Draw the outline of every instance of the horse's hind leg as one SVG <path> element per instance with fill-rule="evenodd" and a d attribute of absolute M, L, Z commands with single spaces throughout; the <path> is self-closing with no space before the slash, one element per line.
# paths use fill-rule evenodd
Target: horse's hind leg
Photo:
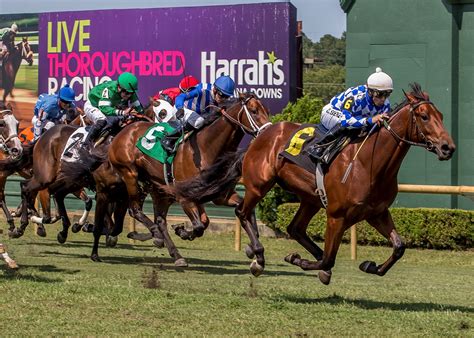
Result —
<path fill-rule="evenodd" d="M 75 233 L 77 233 L 82 228 L 85 226 L 87 227 L 87 219 L 91 209 L 92 209 L 93 202 L 92 200 L 87 194 L 84 189 L 81 189 L 74 192 L 73 193 L 75 196 L 83 201 L 85 205 L 84 208 L 85 208 L 83 214 L 77 223 L 74 223 L 71 230 Z"/>
<path fill-rule="evenodd" d="M 58 242 L 62 244 L 66 242 L 68 234 L 68 230 L 71 224 L 71 223 L 68 217 L 67 212 L 64 201 L 65 198 L 67 193 L 62 192 L 64 191 L 59 191 L 54 193 L 54 199 L 55 199 L 59 214 L 61 218 L 63 227 L 62 231 L 58 232 L 57 237 Z"/>
<path fill-rule="evenodd" d="M 8 230 L 12 232 L 15 228 L 13 217 L 8 208 L 7 207 L 5 199 L 5 186 L 7 178 L 7 176 L 2 173 L 0 175 L 0 205 L 5 215 L 8 225 L 9 223 L 9 227 Z"/>
<path fill-rule="evenodd" d="M 387 208 L 381 215 L 368 219 L 367 222 L 380 232 L 383 236 L 391 241 L 393 248 L 393 253 L 384 263 L 378 266 L 372 261 L 366 261 L 360 264 L 359 268 L 363 271 L 369 273 L 384 276 L 389 269 L 403 256 L 405 250 L 405 246 L 402 240 L 396 230 L 390 213 Z"/>
<path fill-rule="evenodd" d="M 92 252 L 91 255 L 91 259 L 96 262 L 100 262 L 101 260 L 98 253 L 98 249 L 101 235 L 103 231 L 104 225 L 104 221 L 106 214 L 108 210 L 108 204 L 107 195 L 103 193 L 98 192 L 96 195 L 96 205 L 93 232 L 94 239 Z"/>
<path fill-rule="evenodd" d="M 319 211 L 320 207 L 306 202 L 302 200 L 297 211 L 290 224 L 288 225 L 287 230 L 288 234 L 300 244 L 309 252 L 311 253 L 316 260 L 321 260 L 323 257 L 323 251 L 317 244 L 313 242 L 307 234 L 307 229 L 309 222 L 314 215 Z M 298 254 L 291 254 L 285 257 L 285 261 L 298 266 L 307 271 L 310 261 L 303 259 L 302 260 Z"/>
<path fill-rule="evenodd" d="M 32 210 L 37 213 L 34 203 L 34 199 L 36 196 L 36 192 L 42 188 L 40 184 L 33 178 L 20 182 L 21 192 L 21 212 L 20 227 L 16 228 L 9 232 L 9 236 L 13 238 L 18 238 L 23 235 L 25 230 L 28 225 L 28 209 Z"/>
<path fill-rule="evenodd" d="M 197 237 L 202 237 L 210 222 L 208 217 L 203 206 L 190 202 L 182 204 L 183 210 L 191 221 L 192 227 L 193 227 L 191 231 L 187 231 L 184 227 L 184 225 L 181 225 L 174 227 L 175 232 L 181 239 L 188 240 L 193 240 Z"/>

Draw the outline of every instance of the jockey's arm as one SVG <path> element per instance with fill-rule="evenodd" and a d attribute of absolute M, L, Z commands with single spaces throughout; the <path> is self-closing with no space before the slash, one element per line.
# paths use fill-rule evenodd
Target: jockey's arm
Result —
<path fill-rule="evenodd" d="M 176 97 L 175 102 L 175 107 L 178 109 L 180 109 L 184 107 L 184 102 L 188 100 L 198 96 L 199 94 L 199 90 L 198 88 L 194 88 L 194 89 L 190 91 L 187 93 L 182 93 Z"/>
<path fill-rule="evenodd" d="M 143 107 L 140 102 L 138 96 L 134 93 L 130 99 L 131 105 L 138 113 L 144 113 Z"/>

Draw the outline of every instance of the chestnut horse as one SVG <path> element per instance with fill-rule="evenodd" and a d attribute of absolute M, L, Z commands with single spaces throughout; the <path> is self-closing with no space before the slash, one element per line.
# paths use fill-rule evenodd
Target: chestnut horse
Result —
<path fill-rule="evenodd" d="M 310 238 L 307 233 L 307 227 L 310 220 L 323 206 L 317 191 L 315 175 L 290 162 L 279 155 L 284 150 L 288 141 L 301 126 L 298 124 L 286 122 L 276 124 L 264 131 L 249 147 L 245 154 L 240 153 L 230 159 L 227 171 L 216 166 L 200 176 L 201 180 L 186 182 L 176 187 L 176 193 L 181 199 L 200 202 L 206 201 L 206 192 L 213 192 L 230 183 L 226 178 L 235 179 L 241 175 L 245 189 L 245 197 L 235 211 L 250 239 L 251 243 L 246 251 L 249 258 L 256 257 L 251 266 L 251 272 L 257 277 L 264 269 L 264 248 L 253 229 L 251 214 L 256 205 L 276 183 L 297 195 L 300 201 L 299 209 L 287 228 L 287 232 L 303 246 L 317 261 L 303 259 L 296 253 L 288 255 L 285 260 L 306 270 L 320 270 L 319 277 L 324 284 L 329 284 L 338 249 L 344 232 L 356 223 L 365 220 L 391 242 L 393 249 L 392 255 L 383 263 L 379 265 L 372 261 L 366 261 L 360 264 L 360 269 L 367 273 L 383 276 L 404 254 L 405 246 L 397 232 L 388 208 L 393 202 L 397 194 L 397 176 L 402 162 L 411 146 L 420 146 L 437 155 L 439 160 L 449 160 L 455 150 L 455 145 L 443 125 L 443 116 L 416 82 L 403 103 L 396 107 L 385 127 L 370 135 L 356 160 L 346 182 L 341 181 L 361 143 L 359 139 L 351 143 L 340 152 L 330 165 L 324 180 L 328 201 L 324 252 Z M 218 170 L 219 178 L 213 181 L 205 180 L 214 170 Z"/>
<path fill-rule="evenodd" d="M 5 56 L 4 55 L 3 65 L 0 70 L 2 73 L 2 83 L 0 83 L 0 87 L 4 89 L 3 98 L 4 103 L 8 95 L 10 95 L 14 86 L 16 75 L 23 59 L 27 61 L 30 66 L 33 64 L 33 53 L 27 39 L 27 37 L 23 37 L 21 42 L 16 45 L 16 47 Z"/>
<path fill-rule="evenodd" d="M 170 255 L 175 261 L 175 266 L 187 266 L 185 259 L 181 256 L 170 237 L 167 229 L 166 218 L 170 206 L 175 199 L 164 191 L 165 181 L 163 165 L 156 160 L 142 153 L 136 146 L 139 137 L 143 136 L 153 124 L 141 122 L 127 127 L 116 136 L 109 149 L 109 161 L 125 184 L 129 199 L 129 209 L 130 215 L 146 226 L 150 231 L 156 243 L 165 243 Z M 187 141 L 179 145 L 173 164 L 174 176 L 177 181 L 184 180 L 198 174 L 203 169 L 211 165 L 225 152 L 236 150 L 245 133 L 255 136 L 261 132 L 269 123 L 267 110 L 254 94 L 241 94 L 238 98 L 228 102 L 229 107 L 220 109 L 216 112 L 217 116 L 210 125 L 192 134 Z M 209 220 L 202 205 L 197 205 L 191 202 L 182 205 L 185 212 L 193 224 L 193 229 L 189 232 L 184 229 L 178 231 L 182 238 L 189 239 L 202 236 L 204 231 L 209 224 Z M 234 186 L 228 186 L 224 195 L 213 198 L 216 204 L 235 206 L 240 202 L 240 198 L 234 190 Z M 154 222 L 147 217 L 142 210 L 143 195 L 150 192 L 153 200 L 154 212 Z M 97 257 L 97 244 L 93 249 L 92 258 Z M 102 232 L 97 229 L 97 236 Z"/>

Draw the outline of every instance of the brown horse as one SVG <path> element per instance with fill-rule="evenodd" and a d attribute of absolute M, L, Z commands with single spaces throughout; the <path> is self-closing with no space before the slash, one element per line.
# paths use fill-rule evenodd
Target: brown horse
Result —
<path fill-rule="evenodd" d="M 63 243 L 66 241 L 71 223 L 68 217 L 64 202 L 65 197 L 71 193 L 80 198 L 82 192 L 84 187 L 91 189 L 95 189 L 95 183 L 91 174 L 105 159 L 101 154 L 100 148 L 93 154 L 85 154 L 86 156 L 81 163 L 73 162 L 72 163 L 61 161 L 61 157 L 69 138 L 73 132 L 77 130 L 77 126 L 60 124 L 53 127 L 45 132 L 38 140 L 35 145 L 33 153 L 33 176 L 21 183 L 22 204 L 21 211 L 21 224 L 19 228 L 15 228 L 11 235 L 13 237 L 18 237 L 22 236 L 28 224 L 28 219 L 26 211 L 29 209 L 36 211 L 34 206 L 31 202 L 34 196 L 39 190 L 47 189 L 54 197 L 63 228 L 57 235 L 58 242 Z M 92 201 L 86 194 L 82 194 L 86 196 L 84 201 L 85 205 L 84 213 L 78 223 L 74 224 L 73 231 L 76 232 L 86 223 L 87 217 L 92 207 Z M 107 148 L 110 142 L 103 143 L 100 147 Z M 83 163 L 87 163 L 86 167 Z"/>
<path fill-rule="evenodd" d="M 129 211 L 131 215 L 149 229 L 157 243 L 164 241 L 171 257 L 175 258 L 175 266 L 187 266 L 186 262 L 179 253 L 168 233 L 166 223 L 166 218 L 170 205 L 174 202 L 174 198 L 163 191 L 162 187 L 166 185 L 163 166 L 160 162 L 142 153 L 136 146 L 139 137 L 143 136 L 153 124 L 140 122 L 126 128 L 115 137 L 109 150 L 109 161 L 118 173 L 125 184 L 129 199 Z M 228 109 L 218 109 L 216 118 L 210 120 L 212 124 L 192 134 L 187 141 L 179 146 L 173 165 L 175 178 L 179 181 L 186 179 L 198 174 L 203 169 L 211 165 L 225 152 L 237 149 L 245 133 L 255 136 L 268 124 L 268 111 L 258 99 L 252 94 L 241 94 L 238 98 L 230 102 Z M 201 236 L 208 225 L 209 221 L 203 206 L 192 203 L 184 203 L 183 209 L 192 222 L 194 228 L 189 232 L 183 229 L 178 231 L 182 238 L 190 239 Z M 222 196 L 213 198 L 215 203 L 226 205 L 235 206 L 239 203 L 240 199 L 231 185 Z M 143 213 L 141 205 L 145 193 L 150 193 L 153 199 L 154 211 L 154 223 Z M 92 255 L 98 257 L 95 245 Z"/>
<path fill-rule="evenodd" d="M 15 79 L 22 60 L 26 60 L 29 65 L 31 66 L 33 62 L 33 53 L 27 39 L 27 37 L 23 37 L 21 42 L 18 43 L 15 48 L 7 54 L 4 58 L 3 62 L 3 66 L 0 70 L 2 73 L 1 75 L 2 83 L 0 83 L 0 87 L 4 89 L 3 98 L 4 103 L 8 95 L 10 95 L 14 86 Z"/>
<path fill-rule="evenodd" d="M 365 220 L 393 243 L 393 253 L 381 266 L 371 261 L 364 261 L 359 268 L 365 272 L 382 276 L 403 256 L 405 245 L 396 230 L 388 208 L 393 202 L 397 194 L 397 175 L 402 162 L 411 145 L 420 146 L 437 155 L 439 160 L 449 160 L 455 150 L 455 144 L 443 126 L 442 115 L 417 83 L 413 84 L 411 93 L 406 94 L 406 100 L 395 109 L 385 128 L 381 128 L 369 137 L 355 162 L 346 182 L 340 182 L 361 143 L 359 139 L 346 146 L 332 162 L 324 178 L 328 201 L 324 252 L 311 240 L 306 231 L 309 221 L 323 206 L 317 191 L 315 175 L 290 162 L 279 155 L 300 125 L 286 122 L 276 124 L 266 130 L 252 143 L 245 154 L 238 154 L 230 160 L 232 164 L 227 171 L 215 166 L 201 176 L 201 180 L 186 182 L 177 187 L 177 193 L 182 199 L 202 202 L 206 200 L 207 191 L 216 191 L 223 185 L 232 184 L 225 177 L 236 178 L 241 173 L 246 192 L 244 200 L 235 210 L 252 243 L 246 252 L 250 259 L 256 254 L 256 258 L 251 265 L 251 272 L 257 276 L 264 270 L 264 249 L 252 227 L 251 213 L 257 204 L 276 183 L 297 195 L 300 201 L 299 209 L 287 229 L 288 233 L 312 254 L 316 261 L 303 259 L 296 253 L 288 255 L 285 260 L 306 270 L 320 270 L 319 277 L 324 284 L 329 284 L 337 252 L 344 232 L 358 222 Z M 218 169 L 220 179 L 211 182 L 204 179 Z"/>

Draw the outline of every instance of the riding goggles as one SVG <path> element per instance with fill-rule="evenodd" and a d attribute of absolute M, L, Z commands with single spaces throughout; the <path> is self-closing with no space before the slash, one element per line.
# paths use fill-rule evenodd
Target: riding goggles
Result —
<path fill-rule="evenodd" d="M 374 97 L 383 97 L 387 98 L 391 95 L 392 91 L 393 90 L 387 90 L 383 91 L 373 90 L 373 93 Z"/>
<path fill-rule="evenodd" d="M 217 91 L 217 95 L 224 99 L 226 99 L 230 97 L 230 96 L 223 93 L 222 91 L 218 90 Z"/>

